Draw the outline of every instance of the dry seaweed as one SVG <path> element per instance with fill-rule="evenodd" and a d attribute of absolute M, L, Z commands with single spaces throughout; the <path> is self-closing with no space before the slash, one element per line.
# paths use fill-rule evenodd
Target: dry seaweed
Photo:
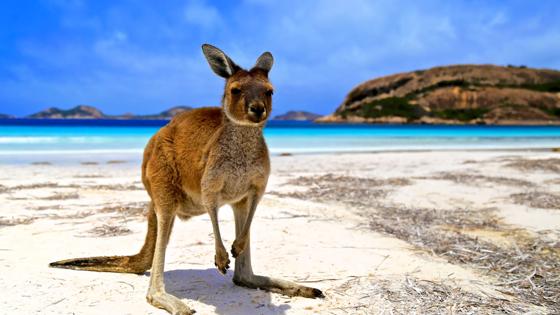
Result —
<path fill-rule="evenodd" d="M 50 182 L 47 182 L 43 183 L 37 183 L 24 185 L 20 185 L 9 187 L 6 188 L 11 191 L 26 190 L 34 189 L 53 188 L 79 188 L 80 186 L 75 184 L 69 185 L 61 185 L 56 183 Z"/>
<path fill-rule="evenodd" d="M 401 281 L 390 281 L 373 277 L 354 277 L 333 290 L 337 293 L 344 295 L 361 296 L 362 304 L 332 308 L 354 311 L 362 311 L 383 314 L 490 314 L 498 313 L 513 314 L 526 313 L 530 311 L 526 305 L 495 297 L 465 291 L 450 281 L 432 281 L 419 279 L 408 275 Z M 354 288 L 368 288 L 356 293 Z"/>
<path fill-rule="evenodd" d="M 329 173 L 324 175 L 316 176 L 306 176 L 298 177 L 287 182 L 288 184 L 300 186 L 319 185 L 323 184 L 328 186 L 334 182 L 338 184 L 351 185 L 356 185 L 360 187 L 368 187 L 391 186 L 403 186 L 410 185 L 411 181 L 406 178 L 391 178 L 383 179 L 365 178 L 333 174 Z"/>
<path fill-rule="evenodd" d="M 75 199 L 79 199 L 80 197 L 78 193 L 74 192 L 70 193 L 56 193 L 52 195 L 44 197 L 38 198 L 36 199 L 47 200 L 62 200 Z"/>
<path fill-rule="evenodd" d="M 501 247 L 489 242 L 461 233 L 462 230 L 475 229 L 500 230 L 499 220 L 487 211 L 415 209 L 399 207 L 378 207 L 378 211 L 371 215 L 370 227 L 375 230 L 388 233 L 442 257 L 453 263 L 467 264 L 496 279 L 495 285 L 502 286 L 502 292 L 515 296 L 526 302 L 560 311 L 560 306 L 555 303 L 560 297 L 560 278 L 557 271 L 560 270 L 560 252 L 553 244 L 510 230 L 510 236 L 516 246 L 510 247 Z"/>
<path fill-rule="evenodd" d="M 496 184 L 508 186 L 523 187 L 532 187 L 536 185 L 529 181 L 525 180 L 505 177 L 493 176 L 487 176 L 475 174 L 456 173 L 448 172 L 442 172 L 428 178 L 430 179 L 443 180 L 448 180 L 460 184 L 478 185 L 486 183 Z"/>
<path fill-rule="evenodd" d="M 550 158 L 548 159 L 516 159 L 510 162 L 505 166 L 509 167 L 524 171 L 540 171 L 549 172 L 560 173 L 560 158 Z"/>
<path fill-rule="evenodd" d="M 51 182 L 47 182 L 43 183 L 37 183 L 25 185 L 20 185 L 9 187 L 0 185 L 0 193 L 5 192 L 11 191 L 28 190 L 36 189 L 53 188 L 61 188 L 84 189 L 109 190 L 125 191 L 126 190 L 141 190 L 145 189 L 142 186 L 133 184 L 114 184 L 106 185 L 108 184 L 88 185 L 69 184 L 65 185 Z"/>
<path fill-rule="evenodd" d="M 104 213 L 115 213 L 127 217 L 140 217 L 145 215 L 147 209 L 148 203 L 146 202 L 139 202 L 135 203 L 130 203 L 126 205 L 107 206 L 99 210 L 99 212 Z"/>
<path fill-rule="evenodd" d="M 112 214 L 111 217 L 120 222 L 126 222 L 129 218 L 138 219 L 144 218 L 147 207 L 147 202 L 137 202 L 123 205 L 108 206 L 95 210 L 91 210 L 68 213 L 69 212 L 45 213 L 41 213 L 31 217 L 21 218 L 4 218 L 0 217 L 0 227 L 5 226 L 10 226 L 22 224 L 29 224 L 38 219 L 80 219 L 103 213 Z M 58 205 L 53 205 L 49 206 L 38 206 L 29 208 L 29 209 L 38 211 L 51 210 L 58 210 L 65 209 L 65 207 Z M 73 199 L 78 195 L 71 195 L 57 194 L 52 196 L 46 197 L 49 200 L 54 200 Z M 105 227 L 109 232 L 110 228 Z M 116 229 L 113 233 L 117 233 Z M 125 233 L 125 231 L 121 231 L 120 232 Z"/>
<path fill-rule="evenodd" d="M 62 205 L 58 204 L 59 205 L 55 205 L 39 206 L 32 207 L 29 209 L 38 211 L 51 210 L 59 210 L 64 208 Z"/>
<path fill-rule="evenodd" d="M 41 216 L 40 218 L 59 219 L 80 219 L 92 216 L 96 214 L 96 212 L 90 211 L 81 211 L 79 212 L 75 212 L 75 213 L 60 215 L 62 214 L 49 214 L 45 216 Z"/>
<path fill-rule="evenodd" d="M 329 200 L 353 205 L 360 208 L 365 205 L 369 205 L 386 196 L 390 190 L 386 187 L 395 186 L 401 186 L 410 185 L 411 181 L 405 178 L 374 179 L 335 175 L 333 174 L 326 174 L 326 175 L 311 177 L 301 177 L 288 181 L 288 184 L 298 186 L 310 186 L 308 190 L 304 192 L 297 191 L 285 193 L 279 192 L 269 192 L 271 194 L 283 197 L 290 197 L 302 199 L 322 201 Z"/>
<path fill-rule="evenodd" d="M 124 227 L 105 224 L 101 226 L 98 226 L 88 231 L 89 234 L 96 237 L 109 237 L 120 236 L 130 234 L 133 232 L 131 230 L 125 227 Z"/>
<path fill-rule="evenodd" d="M 145 189 L 141 186 L 132 184 L 127 185 L 125 184 L 115 184 L 113 185 L 99 185 L 83 186 L 83 188 L 91 189 L 104 190 L 115 190 L 119 191 L 134 190 L 141 190 Z"/>
<path fill-rule="evenodd" d="M 358 178 L 353 179 L 330 176 L 321 176 L 316 178 L 296 179 L 297 183 L 309 187 L 303 192 L 281 194 L 308 200 L 329 201 L 341 202 L 355 207 L 364 217 L 369 219 L 369 228 L 395 236 L 431 253 L 442 257 L 453 263 L 467 265 L 477 269 L 491 278 L 495 279 L 494 285 L 499 286 L 501 292 L 514 296 L 522 302 L 546 307 L 552 312 L 560 312 L 560 306 L 556 301 L 560 300 L 560 277 L 557 272 L 560 268 L 560 252 L 558 244 L 535 237 L 507 227 L 496 217 L 491 209 L 474 211 L 469 209 L 446 210 L 409 208 L 401 206 L 380 205 L 378 198 L 371 198 L 373 190 L 367 191 L 369 186 L 361 183 L 378 181 Z M 503 232 L 514 245 L 509 247 L 504 247 L 472 236 L 465 232 L 473 230 L 498 231 Z M 354 197 L 348 197 L 352 190 L 355 190 Z"/>
<path fill-rule="evenodd" d="M 555 194 L 548 193 L 546 192 L 535 191 L 531 192 L 523 193 L 518 193 L 510 195 L 510 197 L 515 203 L 528 206 L 537 208 L 552 209 L 560 209 L 560 196 Z"/>
<path fill-rule="evenodd" d="M 560 185 L 560 178 L 553 178 L 555 179 L 551 179 L 544 181 L 544 184 L 555 185 Z"/>
<path fill-rule="evenodd" d="M 0 217 L 0 227 L 8 226 L 25 225 L 34 222 L 35 218 L 31 217 L 19 218 L 6 218 Z"/>

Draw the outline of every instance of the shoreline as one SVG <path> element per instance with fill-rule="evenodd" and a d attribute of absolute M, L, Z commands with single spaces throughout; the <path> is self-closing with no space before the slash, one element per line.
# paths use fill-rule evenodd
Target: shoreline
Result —
<path fill-rule="evenodd" d="M 375 120 L 369 121 L 365 118 L 355 119 L 350 119 L 336 118 L 330 121 L 331 113 L 318 119 L 312 120 L 295 120 L 273 119 L 269 120 L 272 124 L 285 125 L 296 124 L 323 125 L 376 126 L 436 126 L 453 127 L 451 126 L 480 127 L 560 127 L 560 121 L 538 120 L 507 120 L 503 122 L 488 123 L 472 122 L 466 122 L 450 120 L 417 121 L 409 122 L 399 122 L 390 119 L 393 117 L 386 117 L 387 121 L 381 120 Z M 10 118 L 0 118 L 0 126 L 99 126 L 116 127 L 120 126 L 127 127 L 145 127 L 162 126 L 170 122 L 172 118 L 151 119 L 135 118 L 37 118 L 14 117 Z"/>
<path fill-rule="evenodd" d="M 49 150 L 5 152 L 0 151 L 0 161 L 4 164 L 21 164 L 37 162 L 52 162 L 68 160 L 75 162 L 79 162 L 83 160 L 98 160 L 102 163 L 112 160 L 126 160 L 130 162 L 141 161 L 143 155 L 144 149 L 124 149 L 122 150 L 89 150 L 47 151 Z M 269 152 L 271 157 L 301 156 L 336 155 L 371 154 L 396 153 L 428 153 L 432 152 L 459 153 L 482 152 L 546 152 L 555 153 L 560 152 L 560 144 L 559 147 L 523 147 L 513 148 L 509 147 L 501 148 L 441 148 L 433 149 L 427 148 L 409 149 L 382 149 L 362 150 L 358 149 L 354 150 L 328 151 L 310 151 L 306 152 L 275 150 L 275 152 Z M 37 158 L 36 155 L 41 155 L 55 158 L 53 160 L 46 157 Z"/>

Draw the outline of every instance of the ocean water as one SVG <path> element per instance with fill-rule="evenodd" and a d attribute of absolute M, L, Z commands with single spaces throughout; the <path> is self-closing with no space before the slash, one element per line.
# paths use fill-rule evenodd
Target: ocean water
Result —
<path fill-rule="evenodd" d="M 411 125 L 360 125 L 316 124 L 305 122 L 270 121 L 265 129 L 265 137 L 271 154 L 289 153 L 297 154 L 356 152 L 414 150 L 462 150 L 485 149 L 527 149 L 560 147 L 560 126 L 455 126 Z M 62 120 L 0 120 L 0 162 L 27 162 L 40 160 L 67 159 L 96 159 L 100 158 L 113 159 L 122 158 L 140 160 L 148 139 L 168 121 Z"/>

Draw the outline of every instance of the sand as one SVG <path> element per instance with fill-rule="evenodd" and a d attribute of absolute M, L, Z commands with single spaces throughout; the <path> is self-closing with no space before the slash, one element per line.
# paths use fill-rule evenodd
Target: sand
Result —
<path fill-rule="evenodd" d="M 255 272 L 296 281 L 317 287 L 324 291 L 326 298 L 315 300 L 289 297 L 237 287 L 231 282 L 232 272 L 224 276 L 215 269 L 211 223 L 207 215 L 176 223 L 167 253 L 165 278 L 167 289 L 201 314 L 361 314 L 422 313 L 558 313 L 559 276 L 554 271 L 559 260 L 560 210 L 560 162 L 558 153 L 542 151 L 435 152 L 400 152 L 277 156 L 272 159 L 273 171 L 266 194 L 258 209 L 252 228 L 252 251 Z M 48 157 L 28 164 L 0 164 L 0 314 L 168 314 L 149 305 L 145 299 L 149 276 L 77 271 L 47 268 L 49 262 L 72 257 L 136 253 L 142 244 L 146 227 L 143 211 L 148 198 L 140 183 L 140 168 L 137 161 L 103 162 L 91 157 L 78 162 L 60 164 Z M 227 249 L 233 241 L 234 224 L 231 209 L 225 207 L 220 210 L 221 229 Z"/>

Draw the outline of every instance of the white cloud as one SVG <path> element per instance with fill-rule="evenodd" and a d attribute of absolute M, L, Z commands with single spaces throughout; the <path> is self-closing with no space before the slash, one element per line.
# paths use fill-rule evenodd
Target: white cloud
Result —
<path fill-rule="evenodd" d="M 505 25 L 508 21 L 508 17 L 507 16 L 503 11 L 499 11 L 492 17 L 488 24 L 489 27 L 497 27 Z"/>
<path fill-rule="evenodd" d="M 221 17 L 219 11 L 214 7 L 200 0 L 191 0 L 187 5 L 184 11 L 184 17 L 187 22 L 193 25 L 201 27 L 204 29 L 210 29 L 218 27 L 221 23 Z"/>

